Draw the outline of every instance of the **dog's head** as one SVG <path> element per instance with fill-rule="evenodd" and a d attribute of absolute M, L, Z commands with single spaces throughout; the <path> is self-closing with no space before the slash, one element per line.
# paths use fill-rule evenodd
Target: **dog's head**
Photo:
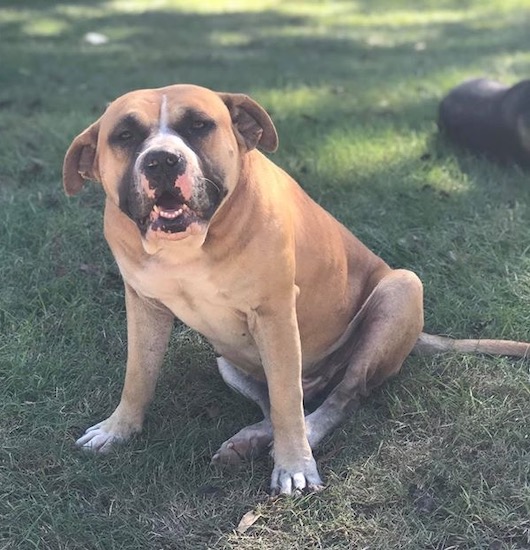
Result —
<path fill-rule="evenodd" d="M 218 93 L 194 85 L 172 85 L 164 88 L 134 91 L 120 97 L 111 103 L 103 115 L 74 139 L 66 154 L 63 169 L 63 180 L 66 193 L 72 195 L 78 193 L 87 179 L 101 182 L 109 199 L 136 223 L 144 239 L 180 240 L 192 235 L 205 234 L 211 219 L 224 199 L 230 194 L 237 184 L 243 155 L 257 147 L 270 152 L 277 148 L 278 138 L 273 123 L 265 110 L 248 96 L 241 94 Z"/>

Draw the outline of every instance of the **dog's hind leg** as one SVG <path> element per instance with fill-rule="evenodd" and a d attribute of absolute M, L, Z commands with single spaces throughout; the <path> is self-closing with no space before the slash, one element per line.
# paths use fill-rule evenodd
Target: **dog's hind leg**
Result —
<path fill-rule="evenodd" d="M 319 407 L 305 418 L 309 444 L 314 450 L 325 436 L 341 423 L 358 403 L 360 397 L 369 394 L 371 390 L 399 371 L 403 362 L 416 343 L 423 327 L 423 306 L 422 283 L 414 273 L 404 270 L 393 270 L 378 283 L 351 324 L 350 333 L 346 334 L 343 344 L 323 362 L 322 369 L 326 368 L 325 363 L 346 363 L 344 375 Z M 245 428 L 224 443 L 211 460 L 214 464 L 239 464 L 242 459 L 256 456 L 266 450 L 272 441 L 272 428 L 269 417 L 269 404 L 267 386 L 233 367 L 223 358 L 218 358 L 219 371 L 227 384 L 259 405 L 265 417 L 263 421 Z"/>
<path fill-rule="evenodd" d="M 361 396 L 367 395 L 371 390 L 399 371 L 403 362 L 414 346 L 422 329 L 423 317 L 422 284 L 416 275 L 407 270 L 394 270 L 380 280 L 351 324 L 351 332 L 341 346 L 328 357 L 329 366 L 337 362 L 347 365 L 343 377 L 331 391 L 322 404 L 313 412 L 306 417 L 306 427 L 310 447 L 315 448 L 325 436 L 344 420 L 348 412 L 355 408 Z"/>
<path fill-rule="evenodd" d="M 223 443 L 212 459 L 212 463 L 218 465 L 224 464 L 229 465 L 238 465 L 243 459 L 253 458 L 259 455 L 267 449 L 272 441 L 273 434 L 270 419 L 270 405 L 267 386 L 265 382 L 261 382 L 233 366 L 224 357 L 218 357 L 217 361 L 220 374 L 227 385 L 247 398 L 255 402 L 260 408 L 264 416 L 264 420 L 260 422 L 246 427 Z"/>

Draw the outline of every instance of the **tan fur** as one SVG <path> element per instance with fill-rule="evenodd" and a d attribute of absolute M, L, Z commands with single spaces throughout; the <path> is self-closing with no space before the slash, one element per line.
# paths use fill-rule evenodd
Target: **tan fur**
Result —
<path fill-rule="evenodd" d="M 321 484 L 311 450 L 344 416 L 344 412 L 362 395 L 397 371 L 418 340 L 423 324 L 421 281 L 411 272 L 391 269 L 305 193 L 293 179 L 253 147 L 275 150 L 277 135 L 268 115 L 257 103 L 240 94 L 220 94 L 194 86 L 173 86 L 129 93 L 112 103 L 100 120 L 75 139 L 64 160 L 64 186 L 69 195 L 80 190 L 83 177 L 100 180 L 107 195 L 104 218 L 104 232 L 125 281 L 128 328 L 127 372 L 121 401 L 113 415 L 85 435 L 79 443 L 90 448 L 106 448 L 113 440 L 120 440 L 141 429 L 145 410 L 152 397 L 159 368 L 165 353 L 174 315 L 206 337 L 229 368 L 246 374 L 240 385 L 253 397 L 252 380 L 267 382 L 270 404 L 261 405 L 266 419 L 256 427 L 265 447 L 273 432 L 275 464 L 272 480 L 272 489 L 286 494 L 305 487 L 316 489 Z M 163 95 L 172 118 L 192 106 L 215 119 L 217 129 L 200 144 L 213 164 L 224 170 L 227 193 L 204 231 L 175 242 L 159 238 L 143 238 L 135 222 L 119 209 L 118 185 L 131 158 L 109 146 L 109 136 L 119 117 L 132 112 L 151 128 L 156 128 Z M 221 460 L 239 444 L 243 455 L 250 437 L 242 431 L 222 446 L 216 457 Z M 320 408 L 304 419 L 303 400 L 325 390 L 330 393 Z M 422 334 L 418 350 L 429 351 L 451 348 L 447 343 Z M 482 351 L 525 355 L 528 348 L 498 345 Z"/>

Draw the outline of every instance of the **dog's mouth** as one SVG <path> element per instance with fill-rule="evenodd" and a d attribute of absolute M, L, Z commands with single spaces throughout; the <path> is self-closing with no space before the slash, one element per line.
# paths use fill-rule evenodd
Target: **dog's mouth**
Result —
<path fill-rule="evenodd" d="M 149 214 L 141 220 L 140 225 L 144 231 L 150 230 L 156 233 L 161 234 L 172 235 L 185 232 L 192 224 L 196 223 L 203 224 L 206 220 L 184 200 L 179 190 L 173 192 L 165 191 L 154 201 L 152 208 Z"/>

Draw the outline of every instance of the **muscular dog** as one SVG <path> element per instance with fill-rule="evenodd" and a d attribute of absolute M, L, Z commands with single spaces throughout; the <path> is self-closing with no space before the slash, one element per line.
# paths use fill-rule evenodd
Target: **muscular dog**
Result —
<path fill-rule="evenodd" d="M 486 78 L 481 78 L 464 82 L 450 91 L 440 104 L 438 124 L 442 131 L 457 144 L 477 153 L 481 153 L 495 160 L 505 163 L 514 162 L 524 167 L 530 167 L 530 80 L 524 80 L 511 87 Z"/>
<path fill-rule="evenodd" d="M 141 430 L 145 412 L 152 398 L 175 316 L 204 335 L 216 349 L 219 372 L 228 385 L 258 403 L 265 419 L 240 431 L 221 446 L 212 461 L 223 464 L 254 456 L 273 445 L 274 464 L 271 487 L 274 494 L 319 489 L 322 484 L 312 452 L 327 433 L 340 423 L 360 398 L 398 371 L 411 350 L 429 353 L 448 349 L 525 356 L 530 346 L 524 343 L 496 341 L 452 340 L 423 333 L 422 283 L 412 271 L 392 269 L 306 194 L 293 179 L 256 149 L 273 152 L 279 144 L 275 127 L 264 109 L 244 94 L 218 93 L 193 85 L 176 85 L 163 88 L 130 92 L 111 103 L 102 117 L 75 138 L 64 160 L 64 188 L 70 196 L 80 191 L 86 178 L 102 182 L 106 195 L 103 231 L 124 279 L 128 337 L 127 367 L 121 401 L 110 417 L 89 429 L 76 443 L 83 448 L 101 452 Z M 327 395 L 319 407 L 305 417 L 303 402 L 320 394 Z"/>

